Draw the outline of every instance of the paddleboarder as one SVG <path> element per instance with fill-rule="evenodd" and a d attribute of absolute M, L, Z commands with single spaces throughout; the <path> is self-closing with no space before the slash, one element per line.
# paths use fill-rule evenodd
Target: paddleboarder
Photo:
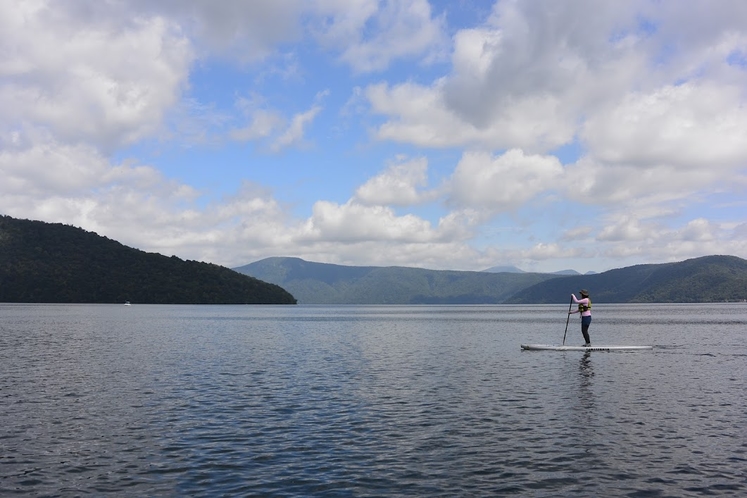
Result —
<path fill-rule="evenodd" d="M 580 313 L 581 315 L 581 329 L 585 342 L 585 346 L 591 346 L 589 333 L 588 331 L 592 320 L 591 311 L 591 306 L 592 304 L 589 296 L 589 292 L 585 289 L 579 291 L 581 299 L 576 298 L 575 294 L 571 295 L 574 303 L 578 304 L 578 309 L 575 311 L 569 311 L 569 314 Z"/>

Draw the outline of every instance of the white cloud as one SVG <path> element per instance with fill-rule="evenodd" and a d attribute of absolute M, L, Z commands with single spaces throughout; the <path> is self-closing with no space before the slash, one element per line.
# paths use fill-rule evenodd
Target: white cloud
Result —
<path fill-rule="evenodd" d="M 482 27 L 462 29 L 455 34 L 450 73 L 429 85 L 406 83 L 390 86 L 382 84 L 371 86 L 367 92 L 373 111 L 388 118 L 378 129 L 378 138 L 432 147 L 465 146 L 477 145 L 494 149 L 521 148 L 531 152 L 546 152 L 572 141 L 583 116 L 610 95 L 627 87 L 643 63 L 632 48 L 609 42 L 614 26 L 636 23 L 633 2 L 617 8 L 597 2 L 567 2 L 541 6 L 528 2 L 496 2 L 494 17 Z"/>
<path fill-rule="evenodd" d="M 744 86 L 747 82 L 744 69 L 727 63 L 729 54 L 747 47 L 747 35 L 734 19 L 746 10 L 737 1 L 720 4 L 735 17 L 727 20 L 725 14 L 705 15 L 710 6 L 702 2 L 693 2 L 693 12 L 667 2 L 656 8 L 645 2 L 608 3 L 577 1 L 540 6 L 530 2 L 497 2 L 493 18 L 482 27 L 462 29 L 455 34 L 451 73 L 428 85 L 411 83 L 371 85 L 366 93 L 373 111 L 386 119 L 377 129 L 377 138 L 429 147 L 478 146 L 496 149 L 519 147 L 529 152 L 545 152 L 582 137 L 597 160 L 660 164 L 687 156 L 688 164 L 706 165 L 708 161 L 724 161 L 731 165 L 744 158 L 744 142 L 738 139 L 745 126 Z M 703 34 L 697 30 L 700 15 L 712 21 Z"/>
<path fill-rule="evenodd" d="M 431 227 L 429 222 L 413 215 L 397 216 L 392 209 L 382 206 L 366 206 L 350 201 L 342 205 L 327 201 L 319 201 L 314 204 L 312 217 L 307 221 L 306 229 L 308 238 L 319 240 L 346 242 L 380 241 L 396 241 L 410 243 L 416 242 L 420 243 L 437 240 L 440 234 Z"/>
<path fill-rule="evenodd" d="M 187 0 L 160 0 L 156 2 L 149 0 L 126 0 L 119 4 L 124 11 L 124 15 L 135 13 L 168 17 L 179 23 L 190 35 L 204 56 L 213 55 L 220 55 L 245 63 L 256 63 L 273 54 L 281 44 L 297 41 L 303 37 L 302 16 L 308 12 L 311 6 L 305 0 L 256 0 L 240 2 L 233 1 Z M 107 4 L 107 8 L 114 12 L 114 7 Z"/>
<path fill-rule="evenodd" d="M 241 128 L 236 128 L 228 132 L 231 138 L 238 141 L 252 141 L 266 138 L 271 136 L 283 125 L 285 121 L 278 111 L 264 109 L 258 109 L 251 114 L 249 125 Z"/>
<path fill-rule="evenodd" d="M 168 180 L 152 167 L 126 163 L 113 165 L 95 149 L 89 146 L 60 144 L 51 139 L 43 141 L 38 137 L 34 145 L 0 153 L 0 171 L 5 181 L 0 182 L 0 212 L 16 217 L 38 219 L 50 222 L 65 222 L 113 237 L 121 236 L 124 240 L 142 247 L 158 245 L 157 241 L 169 231 L 175 219 L 190 215 L 187 207 L 197 196 L 197 192 L 191 187 Z"/>
<path fill-rule="evenodd" d="M 106 188 L 116 183 L 128 184 L 133 188 L 151 188 L 163 183 L 164 179 L 158 171 L 149 167 L 124 164 L 114 166 L 94 148 L 85 144 L 71 145 L 57 142 L 46 133 L 33 134 L 30 143 L 22 143 L 17 146 L 0 150 L 0 171 L 4 180 L 0 184 L 0 192 L 6 195 L 23 195 L 28 197 L 30 202 L 52 196 L 70 196 L 75 197 L 89 194 L 91 190 Z"/>
<path fill-rule="evenodd" d="M 747 162 L 747 143 L 744 139 L 747 128 L 747 96 L 742 88 L 729 85 L 718 85 L 712 81 L 701 84 L 689 83 L 677 86 L 669 85 L 647 94 L 633 93 L 627 95 L 613 108 L 590 117 L 584 125 L 582 136 L 589 149 L 589 153 L 599 161 L 635 165 L 642 169 L 663 165 L 677 167 L 678 171 L 708 168 L 715 177 Z"/>
<path fill-rule="evenodd" d="M 555 97 L 541 95 L 527 97 L 501 113 L 494 115 L 492 120 L 483 127 L 466 121 L 445 103 L 442 85 L 444 81 L 438 81 L 431 88 L 407 82 L 390 88 L 387 84 L 370 85 L 365 92 L 374 113 L 389 117 L 376 131 L 376 137 L 381 140 L 390 140 L 425 147 L 475 146 L 496 149 L 517 147 L 533 151 L 542 151 L 552 149 L 572 140 L 574 129 L 558 118 L 559 102 Z"/>
<path fill-rule="evenodd" d="M 605 227 L 597 237 L 598 241 L 618 242 L 623 241 L 627 242 L 636 241 L 643 241 L 653 238 L 661 228 L 650 224 L 644 225 L 636 218 L 625 216 L 614 225 Z"/>
<path fill-rule="evenodd" d="M 247 2 L 216 2 L 205 0 L 163 0 L 156 2 L 145 0 L 130 0 L 124 4 L 137 12 L 161 15 L 176 19 L 195 38 L 195 43 L 206 54 L 219 54 L 244 63 L 257 63 L 277 54 L 278 47 L 301 41 L 309 34 L 328 49 L 339 54 L 340 60 L 360 73 L 385 69 L 392 61 L 400 58 L 433 57 L 438 54 L 443 46 L 444 19 L 432 17 L 430 5 L 427 0 L 254 0 Z"/>
<path fill-rule="evenodd" d="M 537 196 L 555 187 L 563 172 L 560 162 L 554 156 L 525 155 L 521 150 L 513 149 L 498 157 L 487 153 L 479 152 L 465 153 L 448 183 L 448 189 L 450 193 L 450 202 L 459 206 L 470 206 L 494 212 L 512 210 L 533 199 Z"/>
<path fill-rule="evenodd" d="M 597 234 L 597 240 L 601 253 L 610 258 L 632 258 L 645 256 L 647 262 L 659 262 L 674 261 L 711 254 L 743 254 L 747 246 L 747 242 L 730 223 L 721 223 L 701 218 L 692 219 L 679 226 L 666 226 L 657 219 L 641 220 L 632 215 L 621 214 L 607 220 L 611 223 Z"/>
<path fill-rule="evenodd" d="M 685 219 L 684 213 L 718 189 L 737 199 L 745 191 L 747 156 L 747 72 L 738 55 L 747 53 L 746 4 L 739 0 L 721 0 L 716 10 L 709 1 L 675 2 L 573 0 L 551 3 L 495 1 L 492 16 L 477 26 L 447 26 L 425 0 L 260 0 L 249 2 L 213 2 L 205 0 L 123 0 L 118 2 L 26 0 L 0 3 L 0 213 L 71 223 L 142 248 L 228 264 L 241 264 L 266 256 L 284 254 L 331 262 L 473 268 L 488 267 L 499 257 L 527 263 L 602 256 L 659 260 L 721 252 L 745 255 L 744 218 L 736 208 L 728 221 L 714 221 L 705 208 L 700 218 Z M 165 176 L 156 167 L 162 158 L 120 160 L 159 139 L 178 144 L 223 146 L 226 136 L 237 141 L 256 141 L 272 152 L 306 145 L 323 111 L 339 104 L 323 92 L 311 103 L 297 103 L 298 84 L 333 88 L 336 96 L 356 93 L 343 110 L 357 113 L 349 128 L 371 126 L 375 142 L 361 145 L 358 136 L 347 135 L 348 144 L 322 144 L 311 151 L 358 154 L 365 146 L 387 155 L 408 154 L 350 192 L 335 192 L 343 204 L 317 199 L 312 211 L 297 218 L 268 191 L 249 182 L 222 200 Z M 527 224 L 513 227 L 525 240 L 507 239 L 480 250 L 472 247 L 485 224 L 506 211 Z M 204 72 L 217 62 L 241 82 L 204 95 L 199 90 L 211 80 Z M 537 202 L 584 215 L 569 222 L 548 211 L 547 219 L 532 221 L 527 207 Z M 563 167 L 551 151 L 573 142 L 584 157 Z M 407 211 L 416 204 L 421 216 L 438 200 L 451 210 L 435 222 Z M 453 29 L 450 66 L 423 66 L 443 55 L 447 30 Z M 436 188 L 428 186 L 428 172 L 435 168 L 449 180 Z M 275 64 L 284 64 L 292 78 L 274 78 Z M 334 82 L 315 72 L 316 63 L 336 76 Z M 286 85 L 267 91 L 268 80 Z M 536 226 L 556 224 L 556 233 Z M 375 84 L 368 73 L 382 71 Z"/>
<path fill-rule="evenodd" d="M 165 111 L 176 103 L 193 57 L 190 46 L 177 25 L 161 17 L 137 17 L 118 26 L 107 24 L 90 24 L 74 17 L 72 13 L 44 2 L 27 2 L 21 7 L 15 2 L 3 2 L 0 6 L 0 65 L 3 69 L 0 84 L 0 129 L 12 129 L 20 123 L 46 128 L 63 141 L 87 141 L 108 149 L 135 141 L 152 134 L 160 127 Z"/>
<path fill-rule="evenodd" d="M 263 140 L 269 142 L 269 150 L 276 152 L 291 146 L 299 146 L 305 144 L 305 131 L 323 109 L 320 103 L 328 92 L 321 92 L 316 96 L 314 104 L 306 111 L 297 113 L 289 119 L 285 117 L 281 111 L 268 107 L 263 98 L 255 94 L 248 98 L 239 98 L 236 103 L 236 107 L 250 123 L 245 126 L 231 129 L 228 133 L 231 139 L 238 141 L 259 141 Z"/>
<path fill-rule="evenodd" d="M 585 225 L 580 226 L 564 231 L 561 237 L 561 241 L 566 241 L 587 240 L 594 230 L 593 226 Z M 582 220 L 582 222 L 588 222 L 588 220 Z"/>
<path fill-rule="evenodd" d="M 445 43 L 444 35 L 445 29 L 444 18 L 432 18 L 431 8 L 427 0 L 393 0 L 381 2 L 370 0 L 349 1 L 331 0 L 317 1 L 317 12 L 327 15 L 326 22 L 317 28 L 317 37 L 322 43 L 341 51 L 340 59 L 358 72 L 379 71 L 385 69 L 396 59 L 417 57 L 425 55 L 426 59 L 437 58 Z"/>
<path fill-rule="evenodd" d="M 322 106 L 316 105 L 303 113 L 299 113 L 293 116 L 287 129 L 279 136 L 274 141 L 271 145 L 271 149 L 275 152 L 293 145 L 302 145 L 304 142 L 305 129 L 315 118 L 322 110 Z"/>
<path fill-rule="evenodd" d="M 524 259 L 533 260 L 533 261 L 542 260 L 566 258 L 576 256 L 580 254 L 579 250 L 577 249 L 570 251 L 558 244 L 554 243 L 539 243 L 524 251 L 522 255 Z"/>
<path fill-rule="evenodd" d="M 715 224 L 704 218 L 699 218 L 689 222 L 679 233 L 681 241 L 712 241 L 716 239 L 719 228 Z"/>
<path fill-rule="evenodd" d="M 427 170 L 428 164 L 427 159 L 423 157 L 392 164 L 385 171 L 369 180 L 357 189 L 354 198 L 359 202 L 365 205 L 384 205 L 405 206 L 418 204 L 434 197 L 431 193 L 424 192 L 418 189 L 427 186 Z"/>

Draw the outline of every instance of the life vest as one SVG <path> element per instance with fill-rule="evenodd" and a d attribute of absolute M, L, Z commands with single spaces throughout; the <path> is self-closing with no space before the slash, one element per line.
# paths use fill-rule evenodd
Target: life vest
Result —
<path fill-rule="evenodd" d="M 590 311 L 592 306 L 591 300 L 590 298 L 586 298 L 588 299 L 588 304 L 579 304 L 578 307 L 578 311 L 581 312 Z"/>

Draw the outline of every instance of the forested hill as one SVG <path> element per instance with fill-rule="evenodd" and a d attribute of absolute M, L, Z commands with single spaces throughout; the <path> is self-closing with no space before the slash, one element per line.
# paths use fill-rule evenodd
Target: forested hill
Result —
<path fill-rule="evenodd" d="M 747 297 L 747 260 L 732 256 L 707 256 L 674 263 L 641 265 L 617 269 L 594 275 L 574 276 L 563 277 L 526 288 L 510 298 L 507 303 L 556 303 L 570 300 L 570 293 L 583 288 L 589 289 L 593 303 L 670 303 L 725 302 L 744 301 Z"/>
<path fill-rule="evenodd" d="M 396 267 L 358 267 L 309 262 L 296 258 L 269 258 L 237 268 L 236 270 L 282 286 L 290 291 L 302 304 L 406 304 L 563 303 L 569 301 L 570 293 L 585 287 L 590 290 L 594 302 L 622 303 L 635 302 L 675 303 L 741 301 L 747 298 L 747 261 L 733 256 L 710 256 L 674 263 L 633 266 L 590 275 L 568 275 L 504 272 L 500 273 L 453 271 L 442 271 Z"/>
<path fill-rule="evenodd" d="M 282 288 L 236 272 L 222 266 L 149 253 L 125 246 L 115 241 L 72 226 L 17 219 L 7 216 L 0 216 L 0 302 L 53 303 L 109 303 L 194 304 L 295 304 L 295 298 Z"/>
<path fill-rule="evenodd" d="M 524 288 L 549 279 L 558 278 L 558 275 L 531 273 L 500 273 L 436 270 L 401 267 L 370 267 L 348 266 L 311 262 L 297 258 L 273 257 L 240 267 L 235 270 L 282 286 L 290 291 L 301 304 L 492 304 L 501 303 Z"/>

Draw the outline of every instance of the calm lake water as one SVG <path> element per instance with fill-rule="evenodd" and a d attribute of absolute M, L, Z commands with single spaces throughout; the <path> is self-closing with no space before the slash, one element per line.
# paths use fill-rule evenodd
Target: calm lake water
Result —
<path fill-rule="evenodd" d="M 595 344 L 653 344 L 654 350 L 634 352 L 521 352 L 520 343 L 562 343 L 568 306 L 216 306 L 0 305 L 0 496 L 340 496 L 656 496 L 747 495 L 747 304 L 691 305 L 596 305 L 590 336 Z M 583 343 L 576 314 L 568 328 L 568 344 Z"/>

